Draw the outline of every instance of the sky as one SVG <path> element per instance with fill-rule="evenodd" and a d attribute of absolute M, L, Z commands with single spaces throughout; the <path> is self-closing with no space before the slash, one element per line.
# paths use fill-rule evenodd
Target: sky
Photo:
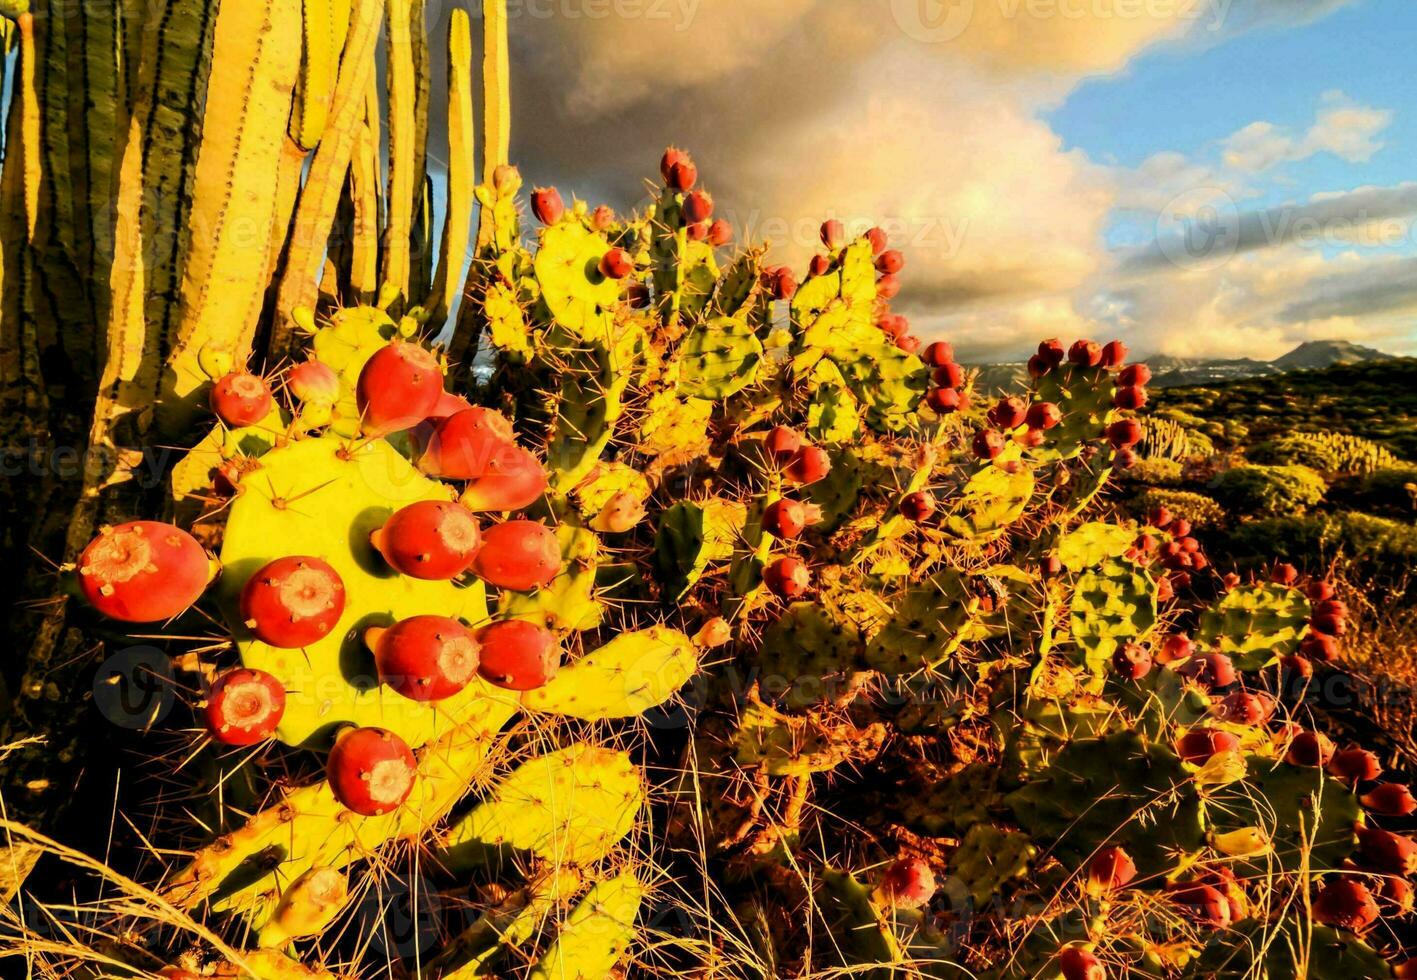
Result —
<path fill-rule="evenodd" d="M 838 217 L 858 231 L 880 223 L 909 260 L 897 305 L 924 340 L 949 339 L 965 359 L 1004 360 L 1023 356 L 1044 336 L 1120 338 L 1145 355 L 1277 357 L 1305 340 L 1338 338 L 1417 355 L 1417 75 L 1410 70 L 1417 4 L 1399 0 L 509 0 L 513 65 L 513 157 L 530 180 L 598 204 L 639 207 L 666 143 L 693 151 L 720 214 L 733 222 L 742 241 L 768 241 L 786 262 L 805 264 L 823 218 Z"/>

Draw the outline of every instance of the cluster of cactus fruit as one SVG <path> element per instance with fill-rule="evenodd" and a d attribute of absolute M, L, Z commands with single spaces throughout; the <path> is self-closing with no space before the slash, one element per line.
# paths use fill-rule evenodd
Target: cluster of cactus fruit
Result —
<path fill-rule="evenodd" d="M 166 898 L 256 940 L 238 967 L 257 977 L 321 974 L 352 896 L 367 892 L 396 841 L 413 841 L 445 873 L 516 886 L 517 902 L 488 903 L 472 926 L 404 970 L 423 976 L 601 977 L 671 969 L 702 976 L 792 976 L 837 969 L 878 977 L 1385 976 L 1397 954 L 1383 926 L 1409 913 L 1417 844 L 1394 829 L 1417 805 L 1363 748 L 1337 747 L 1305 720 L 1305 685 L 1338 656 L 1348 611 L 1331 586 L 1283 565 L 1262 582 L 1216 572 L 1185 520 L 1160 510 L 1142 524 L 1110 516 L 1101 496 L 1113 471 L 1133 464 L 1150 373 L 1117 343 L 1045 341 L 1030 362 L 1029 391 L 976 408 L 971 378 L 944 341 L 922 346 L 890 306 L 905 261 L 877 228 L 855 237 L 831 220 L 802 278 L 754 245 L 736 251 L 688 153 L 667 151 L 655 202 L 631 216 L 534 190 L 535 245 L 525 244 L 516 171 L 505 166 L 477 189 L 484 222 L 466 298 L 490 372 L 453 362 L 420 308 L 396 320 L 375 305 L 296 311 L 309 336 L 308 358 L 266 376 L 214 353 L 203 360 L 216 426 L 173 473 L 174 510 L 191 529 L 145 520 L 106 529 L 75 563 L 79 588 L 98 612 L 125 623 L 171 623 L 176 634 L 215 610 L 232 641 L 182 663 L 202 676 L 199 738 L 243 768 L 252 753 L 323 756 L 324 775 L 267 788 L 262 805 L 162 884 Z M 687 732 L 663 727 L 646 746 L 637 717 L 671 703 L 697 677 Z M 697 942 L 656 944 L 654 912 L 672 906 Z M 186 949 L 169 977 L 228 971 L 211 949 Z M 693 906 L 656 878 L 713 877 Z"/>

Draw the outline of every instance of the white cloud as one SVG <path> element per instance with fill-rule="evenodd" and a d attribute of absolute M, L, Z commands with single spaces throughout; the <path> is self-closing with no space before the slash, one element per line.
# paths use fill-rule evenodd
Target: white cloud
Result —
<path fill-rule="evenodd" d="M 1259 173 L 1283 164 L 1301 161 L 1321 153 L 1331 154 L 1351 163 L 1365 163 L 1385 145 L 1379 138 L 1392 122 L 1392 111 L 1352 103 L 1339 91 L 1324 94 L 1323 104 L 1313 125 L 1304 134 L 1295 134 L 1270 122 L 1260 121 L 1249 124 L 1223 141 L 1222 154 L 1225 165 L 1239 171 L 1251 174 Z"/>

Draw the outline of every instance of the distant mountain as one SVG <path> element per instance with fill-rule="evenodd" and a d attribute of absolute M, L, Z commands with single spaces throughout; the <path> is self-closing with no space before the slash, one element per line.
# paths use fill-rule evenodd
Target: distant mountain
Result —
<path fill-rule="evenodd" d="M 1143 361 L 1152 369 L 1155 387 L 1176 387 L 1211 384 L 1283 374 L 1293 371 L 1318 370 L 1341 364 L 1352 364 L 1391 360 L 1392 356 L 1378 350 L 1342 340 L 1307 341 L 1272 362 L 1246 358 L 1185 358 L 1163 355 L 1135 359 Z M 987 393 L 1014 390 L 1022 379 L 1026 379 L 1026 367 L 1023 363 L 977 364 L 980 374 L 976 389 Z"/>

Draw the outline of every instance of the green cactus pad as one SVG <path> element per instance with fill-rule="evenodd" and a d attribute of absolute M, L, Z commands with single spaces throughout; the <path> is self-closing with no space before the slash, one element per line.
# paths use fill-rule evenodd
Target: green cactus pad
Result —
<path fill-rule="evenodd" d="M 636 325 L 630 324 L 603 342 L 584 343 L 564 352 L 556 421 L 547 449 L 547 463 L 552 475 L 551 484 L 556 491 L 567 494 L 594 468 L 614 434 L 615 426 L 623 412 L 622 397 L 644 352 L 644 333 Z"/>
<path fill-rule="evenodd" d="M 680 368 L 678 388 L 682 396 L 713 401 L 727 398 L 754 382 L 763 359 L 763 347 L 753 330 L 743 321 L 727 317 L 717 317 L 700 324 L 690 331 L 679 352 Z"/>
<path fill-rule="evenodd" d="M 838 697 L 850 687 L 861 651 L 862 639 L 856 630 L 834 619 L 823 607 L 811 602 L 795 603 L 765 632 L 758 658 L 759 683 L 765 695 L 781 696 L 782 702 L 790 708 L 799 708 Z"/>
<path fill-rule="evenodd" d="M 1032 458 L 1042 461 L 1075 458 L 1086 444 L 1102 439 L 1106 426 L 1119 415 L 1113 408 L 1114 381 L 1106 369 L 1101 367 L 1089 368 L 1065 363 L 1035 382 L 1035 400 L 1056 404 L 1063 413 L 1061 423 L 1046 432 L 1044 445 L 1030 451 Z"/>
<path fill-rule="evenodd" d="M 653 394 L 648 402 L 639 434 L 638 449 L 647 455 L 664 455 L 676 458 L 690 458 L 708 449 L 707 429 L 714 407 L 714 403 L 698 399 L 682 399 L 669 389 Z"/>
<path fill-rule="evenodd" d="M 978 620 L 978 600 L 972 593 L 964 577 L 953 570 L 939 573 L 927 582 L 904 593 L 896 603 L 892 616 L 868 641 L 865 652 L 865 663 L 871 668 L 893 676 L 936 666 L 954 653 L 961 644 L 987 635 L 980 627 Z"/>
<path fill-rule="evenodd" d="M 1278 923 L 1248 919 L 1237 924 L 1212 943 L 1184 974 L 1187 980 L 1246 980 L 1258 976 L 1271 980 L 1375 980 L 1392 976 L 1392 969 L 1375 950 L 1356 936 L 1291 915 Z"/>
<path fill-rule="evenodd" d="M 557 323 L 571 332 L 595 340 L 605 336 L 613 319 L 613 310 L 620 303 L 621 282 L 601 275 L 598 269 L 601 260 L 611 247 L 603 237 L 576 221 L 563 221 L 543 229 L 541 245 L 535 256 L 535 272 L 541 291 L 541 298 Z"/>
<path fill-rule="evenodd" d="M 1273 583 L 1234 588 L 1201 616 L 1198 638 L 1203 644 L 1212 645 L 1234 658 L 1236 667 L 1243 670 L 1258 669 L 1274 657 L 1291 654 L 1297 650 L 1312 613 L 1309 601 L 1300 590 Z"/>
<path fill-rule="evenodd" d="M 908 425 L 928 386 L 929 371 L 918 358 L 897 348 L 871 321 L 868 309 L 864 317 L 838 299 L 820 314 L 803 333 L 794 347 L 793 371 L 800 376 L 810 375 L 823 357 L 829 358 L 839 371 L 851 393 L 864 409 L 868 423 L 880 431 L 900 431 Z"/>
<path fill-rule="evenodd" d="M 1246 827 L 1261 827 L 1273 844 L 1273 854 L 1256 859 L 1260 866 L 1272 861 L 1287 870 L 1307 870 L 1313 872 L 1340 869 L 1355 847 L 1354 827 L 1363 814 L 1357 798 L 1349 788 L 1317 768 L 1299 767 L 1258 756 L 1249 756 L 1245 779 L 1213 791 L 1207 812 L 1217 834 Z"/>
<path fill-rule="evenodd" d="M 1131 732 L 1122 732 L 1100 738 L 1079 738 L 1062 749 L 1038 778 L 1004 798 L 1020 825 L 1035 842 L 1072 867 L 1080 867 L 1099 847 L 1109 844 L 1124 845 L 1144 874 L 1160 873 L 1174 867 L 1181 854 L 1199 850 L 1205 840 L 1202 812 L 1193 781 L 1174 753 Z"/>
<path fill-rule="evenodd" d="M 987 543 L 996 539 L 1021 517 L 1033 496 L 1036 484 L 1034 475 L 1030 469 L 1020 466 L 1012 471 L 1005 466 L 987 465 L 968 480 L 962 492 L 952 503 L 950 516 L 945 520 L 945 527 L 953 534 L 977 544 Z"/>
<path fill-rule="evenodd" d="M 333 436 L 301 440 L 265 454 L 260 469 L 247 474 L 231 507 L 221 554 L 224 571 L 218 592 L 245 665 L 272 673 L 287 689 L 287 706 L 276 737 L 289 744 L 299 744 L 337 722 L 389 728 L 416 747 L 450 729 L 483 699 L 499 696 L 494 688 L 477 680 L 456 696 L 431 705 L 412 701 L 383 686 L 361 636 L 364 629 L 420 614 L 452 616 L 475 626 L 488 620 L 484 588 L 479 581 L 466 586 L 413 579 L 389 568 L 368 540 L 396 509 L 419 500 L 449 500 L 449 489 L 424 477 L 384 440 L 350 443 Z M 254 638 L 241 620 L 237 600 L 248 578 L 269 561 L 288 555 L 310 555 L 328 561 L 342 577 L 346 593 L 346 611 L 328 636 L 305 649 L 276 649 Z"/>
<path fill-rule="evenodd" d="M 762 766 L 770 776 L 803 776 L 818 772 L 827 772 L 846 762 L 867 760 L 874 757 L 882 747 L 886 734 L 884 725 L 877 723 L 859 729 L 844 720 L 833 723 L 820 723 L 815 718 L 790 716 L 751 699 L 742 710 L 733 741 L 737 761 L 744 766 Z"/>
<path fill-rule="evenodd" d="M 610 975 L 634 937 L 636 920 L 645 889 L 632 871 L 627 871 L 595 885 L 561 925 L 557 938 L 530 973 L 530 980 L 601 980 Z"/>
<path fill-rule="evenodd" d="M 832 466 L 826 477 L 806 488 L 806 498 L 822 509 L 822 520 L 818 526 L 825 531 L 834 530 L 855 509 L 865 482 L 864 468 L 858 455 L 849 448 L 831 452 Z"/>
<path fill-rule="evenodd" d="M 827 868 L 822 875 L 820 893 L 830 935 L 841 938 L 842 945 L 830 945 L 831 953 L 842 958 L 851 975 L 874 980 L 888 980 L 896 975 L 889 965 L 901 962 L 903 955 L 899 942 L 889 924 L 883 920 L 871 899 L 871 889 L 849 873 Z"/>
<path fill-rule="evenodd" d="M 1055 552 L 1063 567 L 1075 573 L 1096 567 L 1109 559 L 1120 558 L 1131 548 L 1139 533 L 1135 527 L 1099 522 L 1091 522 L 1082 525 L 1063 535 L 1058 542 Z"/>
<path fill-rule="evenodd" d="M 625 753 L 582 743 L 532 760 L 519 767 L 497 786 L 493 795 L 450 829 L 440 859 L 450 869 L 463 870 L 480 865 L 507 850 L 532 854 L 556 864 L 586 864 L 604 858 L 628 832 L 647 799 L 642 774 Z"/>
<path fill-rule="evenodd" d="M 731 501 L 715 498 L 697 503 L 683 501 L 665 510 L 660 517 L 655 548 L 655 565 L 658 578 L 668 599 L 677 600 L 696 583 L 711 563 L 731 559 L 747 519 L 747 506 Z"/>
<path fill-rule="evenodd" d="M 962 835 L 973 826 L 988 820 L 991 806 L 1000 799 L 998 771 L 996 767 L 980 763 L 974 763 L 951 775 L 939 776 L 923 774 L 924 793 L 908 794 L 902 802 L 902 815 L 909 826 L 931 836 Z"/>
<path fill-rule="evenodd" d="M 1107 662 L 1120 644 L 1145 636 L 1155 625 L 1157 618 L 1157 586 L 1145 568 L 1128 561 L 1108 560 L 1078 577 L 1071 605 L 1071 631 L 1074 642 L 1085 652 L 1087 662 L 1095 674 L 1103 674 Z"/>
<path fill-rule="evenodd" d="M 556 535 L 561 548 L 563 563 L 561 571 L 547 586 L 530 593 L 505 590 L 499 595 L 499 617 L 532 621 L 557 631 L 578 631 L 592 629 L 599 625 L 604 615 L 604 605 L 596 597 L 596 577 L 600 551 L 599 540 L 595 534 L 568 519 L 557 526 Z"/>
<path fill-rule="evenodd" d="M 970 827 L 958 849 L 950 858 L 949 866 L 951 873 L 959 879 L 977 907 L 982 907 L 1010 881 L 1025 875 L 1039 851 L 1026 834 L 1009 831 L 1002 831 L 987 823 L 981 823 Z"/>
<path fill-rule="evenodd" d="M 698 669 L 698 660 L 695 648 L 687 636 L 675 630 L 658 626 L 637 632 L 620 634 L 601 647 L 560 671 L 548 685 L 522 694 L 522 703 L 529 710 L 588 720 L 634 717 L 665 702 L 683 687 Z"/>
<path fill-rule="evenodd" d="M 611 462 L 599 464 L 575 489 L 574 499 L 578 512 L 592 528 L 610 501 L 618 495 L 627 493 L 642 502 L 647 501 L 653 491 L 649 481 L 639 470 L 622 463 Z"/>
<path fill-rule="evenodd" d="M 818 442 L 837 443 L 848 441 L 856 436 L 861 426 L 859 403 L 847 388 L 845 380 L 832 362 L 823 360 L 814 368 L 810 383 L 811 399 L 808 406 L 806 431 L 809 437 Z"/>
<path fill-rule="evenodd" d="M 741 253 L 721 275 L 714 291 L 712 307 L 719 315 L 730 317 L 741 317 L 750 311 L 755 301 L 763 292 L 760 283 L 762 258 L 765 250 L 754 248 Z"/>

